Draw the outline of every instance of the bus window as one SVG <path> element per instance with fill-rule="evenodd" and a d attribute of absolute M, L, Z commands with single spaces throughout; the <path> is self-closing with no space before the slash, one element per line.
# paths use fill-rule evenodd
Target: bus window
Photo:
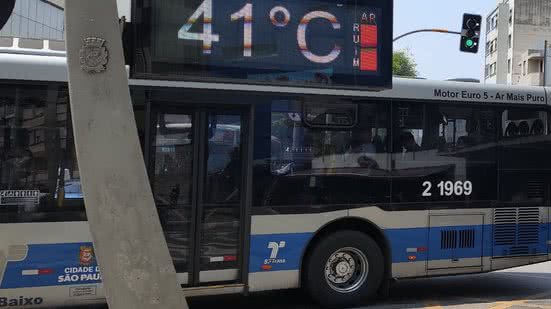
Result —
<path fill-rule="evenodd" d="M 541 203 L 549 199 L 548 187 L 551 182 L 551 165 L 549 161 L 551 142 L 551 136 L 549 136 L 549 115 L 547 111 L 539 109 L 515 108 L 511 108 L 501 111 L 501 121 L 500 162 L 499 174 L 501 187 L 500 200 L 505 202 L 526 203 Z"/>
<path fill-rule="evenodd" d="M 73 143 L 72 131 L 70 126 L 69 97 L 66 86 L 52 84 L 45 86 L 22 84 L 0 85 L 0 222 L 37 222 L 80 221 L 85 220 L 85 214 L 79 174 Z"/>
<path fill-rule="evenodd" d="M 271 120 L 268 125 L 264 122 L 257 122 L 255 133 L 262 136 L 255 139 L 255 206 L 323 206 L 341 204 L 383 203 L 389 201 L 389 157 L 387 153 L 388 127 L 388 112 L 384 104 L 360 103 L 352 107 L 346 103 L 341 111 L 336 104 L 330 110 L 323 119 L 332 118 L 327 115 L 347 115 L 348 125 L 353 124 L 351 120 L 357 118 L 355 126 L 347 128 L 336 128 L 333 122 L 329 123 L 315 120 L 320 117 L 314 117 L 307 123 L 305 118 L 313 115 L 315 111 L 323 111 L 324 105 L 309 104 L 308 108 L 304 109 L 300 101 L 279 100 L 266 107 L 271 109 Z M 357 116 L 353 116 L 352 111 L 357 111 Z M 302 113 L 308 109 L 306 116 Z M 266 165 L 259 164 L 268 161 Z M 315 125 L 311 125 L 312 119 Z"/>
<path fill-rule="evenodd" d="M 497 194 L 496 155 L 497 120 L 493 110 L 477 107 L 458 107 L 445 105 L 410 103 L 398 103 L 394 108 L 393 150 L 392 191 L 393 203 L 436 202 L 447 202 L 458 201 L 473 203 L 479 200 L 494 200 Z"/>

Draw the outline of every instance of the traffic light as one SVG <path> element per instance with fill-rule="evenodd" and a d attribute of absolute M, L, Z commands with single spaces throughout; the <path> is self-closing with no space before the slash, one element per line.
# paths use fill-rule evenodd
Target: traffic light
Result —
<path fill-rule="evenodd" d="M 6 23 L 9 18 L 10 17 L 15 5 L 15 0 L 0 0 L 0 31 Z"/>
<path fill-rule="evenodd" d="M 464 14 L 463 17 L 461 36 L 460 49 L 463 52 L 473 53 L 477 53 L 479 48 L 480 34 L 481 28 L 482 16 L 478 15 L 468 14 Z"/>

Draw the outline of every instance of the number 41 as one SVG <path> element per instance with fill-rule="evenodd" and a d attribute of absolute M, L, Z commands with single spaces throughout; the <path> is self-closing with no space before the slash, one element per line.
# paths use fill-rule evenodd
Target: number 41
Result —
<path fill-rule="evenodd" d="M 188 20 L 186 24 L 178 31 L 178 39 L 189 40 L 197 40 L 203 42 L 203 53 L 208 55 L 212 53 L 212 42 L 219 42 L 220 36 L 212 33 L 212 7 L 212 0 L 204 0 L 198 8 Z M 253 5 L 249 2 L 237 12 L 231 15 L 231 21 L 236 21 L 243 17 L 244 20 L 244 45 L 243 56 L 248 57 L 252 57 L 252 23 Z M 203 16 L 203 33 L 194 33 L 190 32 L 191 27 L 196 23 L 201 16 Z"/>

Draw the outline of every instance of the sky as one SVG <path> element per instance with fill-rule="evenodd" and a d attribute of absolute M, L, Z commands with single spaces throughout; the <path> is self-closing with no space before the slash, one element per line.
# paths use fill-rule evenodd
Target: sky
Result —
<path fill-rule="evenodd" d="M 453 78 L 475 78 L 483 80 L 484 69 L 485 43 L 485 17 L 497 7 L 496 0 L 394 0 L 394 37 L 407 32 L 424 28 L 442 28 L 452 31 L 460 31 L 463 13 L 479 14 L 483 16 L 481 44 L 478 54 L 463 53 L 459 51 L 459 42 L 460 38 L 458 35 L 435 33 L 421 33 L 412 35 L 399 40 L 394 45 L 394 50 L 407 49 L 413 56 L 417 64 L 417 69 L 420 77 L 438 80 Z"/>

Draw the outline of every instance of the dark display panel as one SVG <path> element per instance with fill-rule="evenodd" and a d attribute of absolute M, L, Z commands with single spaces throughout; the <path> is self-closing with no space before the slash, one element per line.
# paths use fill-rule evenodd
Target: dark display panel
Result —
<path fill-rule="evenodd" d="M 242 81 L 253 83 L 272 83 L 319 87 L 358 87 L 387 88 L 391 86 L 392 34 L 392 1 L 359 0 L 355 1 L 309 0 L 305 1 L 275 0 L 194 0 L 187 1 L 173 0 L 154 1 L 134 0 L 134 50 L 132 72 L 133 78 Z"/>

